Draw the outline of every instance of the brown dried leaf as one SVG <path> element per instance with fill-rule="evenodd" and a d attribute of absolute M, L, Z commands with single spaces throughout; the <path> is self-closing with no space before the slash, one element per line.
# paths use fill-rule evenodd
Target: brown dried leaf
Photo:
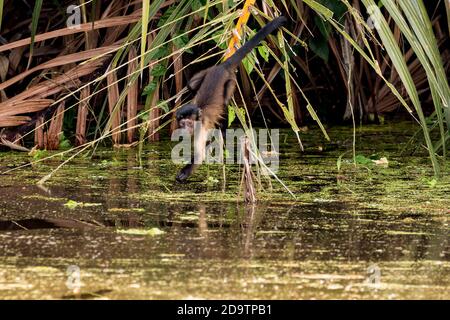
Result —
<path fill-rule="evenodd" d="M 57 57 L 49 61 L 39 65 L 26 71 L 21 73 L 10 79 L 0 84 L 0 90 L 4 89 L 21 80 L 33 73 L 37 71 L 51 68 L 59 66 L 73 63 L 90 59 L 111 52 L 113 52 L 119 49 L 119 45 L 117 44 L 115 45 L 107 46 L 75 53 Z M 1 75 L 1 58 L 0 60 L 0 77 Z"/>
<path fill-rule="evenodd" d="M 8 70 L 9 64 L 9 59 L 3 55 L 0 54 L 0 79 L 3 83 L 5 81 Z"/>
<path fill-rule="evenodd" d="M 22 125 L 28 123 L 31 119 L 30 117 L 26 116 L 3 116 L 1 117 L 0 118 L 0 127 L 12 127 Z"/>
<path fill-rule="evenodd" d="M 136 79 L 132 84 L 128 86 L 127 95 L 127 138 L 129 143 L 132 143 L 134 140 L 136 130 L 135 126 L 137 121 L 136 121 L 138 98 L 138 80 Z M 129 55 L 128 57 L 130 62 L 128 65 L 127 74 L 130 75 L 135 72 L 138 68 L 138 63 L 136 59 L 137 55 L 136 49 L 133 45 L 130 49 Z M 131 79 L 131 77 L 128 78 Z"/>
<path fill-rule="evenodd" d="M 29 99 L 31 100 L 17 101 L 12 103 L 8 105 L 0 104 L 0 119 L 3 119 L 4 117 L 17 115 L 27 113 L 37 112 L 46 108 L 54 102 L 53 100 L 49 99 Z"/>
<path fill-rule="evenodd" d="M 111 118 L 111 125 L 112 137 L 114 144 L 118 144 L 120 141 L 120 132 L 118 132 L 118 128 L 120 124 L 120 106 L 116 105 L 119 100 L 119 90 L 117 80 L 117 76 L 116 72 L 112 72 L 107 75 L 108 95 L 108 100 L 109 110 Z"/>
<path fill-rule="evenodd" d="M 141 17 L 141 10 L 138 10 L 129 15 L 123 16 L 113 17 L 95 21 L 94 24 L 90 22 L 79 25 L 79 28 L 68 27 L 48 32 L 42 34 L 36 35 L 34 42 L 35 44 L 42 41 L 50 39 L 93 30 L 97 29 L 117 26 L 130 24 L 139 21 Z M 31 38 L 28 38 L 20 40 L 0 46 L 0 52 L 20 47 L 29 45 L 31 42 Z"/>

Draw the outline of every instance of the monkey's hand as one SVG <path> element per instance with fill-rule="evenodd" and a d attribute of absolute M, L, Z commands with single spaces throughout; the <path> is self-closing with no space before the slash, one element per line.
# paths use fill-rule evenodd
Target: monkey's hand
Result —
<path fill-rule="evenodd" d="M 193 169 L 193 165 L 192 164 L 188 164 L 182 169 L 180 171 L 176 177 L 177 182 L 181 183 L 185 183 L 186 181 L 192 173 Z"/>

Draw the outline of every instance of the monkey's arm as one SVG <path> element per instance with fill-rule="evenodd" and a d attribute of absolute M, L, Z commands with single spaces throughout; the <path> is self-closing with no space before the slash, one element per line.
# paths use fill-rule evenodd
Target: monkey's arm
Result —
<path fill-rule="evenodd" d="M 188 89 L 193 92 L 196 92 L 199 88 L 203 81 L 205 77 L 207 72 L 210 69 L 205 69 L 195 74 L 189 81 L 187 85 Z"/>
<path fill-rule="evenodd" d="M 177 182 L 185 182 L 191 175 L 203 162 L 205 158 L 206 154 L 206 148 L 209 143 L 207 143 L 208 132 L 208 128 L 203 125 L 199 128 L 200 130 L 195 134 L 194 147 L 194 154 L 191 160 L 191 163 L 183 167 L 180 171 L 176 177 Z"/>
<path fill-rule="evenodd" d="M 226 81 L 228 82 L 225 83 L 224 92 L 224 106 L 227 107 L 234 93 L 236 85 L 236 80 L 233 78 L 230 79 Z"/>

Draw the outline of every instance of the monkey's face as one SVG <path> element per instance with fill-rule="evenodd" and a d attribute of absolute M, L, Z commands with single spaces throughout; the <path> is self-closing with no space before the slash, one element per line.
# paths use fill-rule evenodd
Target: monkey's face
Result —
<path fill-rule="evenodd" d="M 188 134 L 193 135 L 194 131 L 195 118 L 194 120 L 193 117 L 188 117 L 186 118 L 180 119 L 178 122 L 178 127 L 181 129 L 185 130 Z"/>
<path fill-rule="evenodd" d="M 192 104 L 187 104 L 182 107 L 177 111 L 176 116 L 178 124 L 178 128 L 180 128 L 186 130 L 189 134 L 193 135 L 194 131 L 194 129 L 195 121 L 199 121 L 201 116 L 201 111 L 196 105 Z"/>

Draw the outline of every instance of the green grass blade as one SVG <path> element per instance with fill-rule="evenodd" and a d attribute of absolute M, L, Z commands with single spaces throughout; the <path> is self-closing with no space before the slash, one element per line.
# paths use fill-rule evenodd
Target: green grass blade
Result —
<path fill-rule="evenodd" d="M 2 20 L 3 12 L 4 0 L 0 0 L 0 32 L 1 30 Z"/>
<path fill-rule="evenodd" d="M 31 36 L 30 50 L 28 63 L 26 69 L 29 69 L 31 62 L 33 54 L 33 52 L 35 37 L 39 20 L 39 18 L 42 6 L 43 0 L 36 0 L 32 15 Z"/>
<path fill-rule="evenodd" d="M 448 30 L 450 34 L 450 3 L 449 1 L 445 1 L 445 4 L 447 16 Z"/>
<path fill-rule="evenodd" d="M 435 104 L 435 108 L 440 111 L 444 110 L 444 112 L 448 128 L 450 128 L 450 110 L 449 106 L 450 102 L 450 91 L 445 70 L 438 46 L 435 34 L 433 32 L 432 25 L 425 7 L 423 4 L 422 0 L 417 0 L 420 10 L 417 10 L 417 7 L 408 2 L 403 3 L 399 3 L 414 32 L 413 34 L 417 37 L 418 42 L 423 49 L 422 57 L 419 58 L 425 69 L 430 83 L 430 87 L 434 85 L 437 95 L 433 95 L 433 99 Z M 414 37 L 410 40 L 413 41 Z"/>
<path fill-rule="evenodd" d="M 141 32 L 141 59 L 140 63 L 141 71 L 141 77 L 142 75 L 142 71 L 144 68 L 144 56 L 146 51 L 146 47 L 148 32 L 148 27 L 150 15 L 150 0 L 143 0 L 143 4 Z"/>
<path fill-rule="evenodd" d="M 93 28 L 94 28 L 95 16 L 97 15 L 95 15 L 97 7 L 97 0 L 92 0 L 91 11 L 92 27 Z"/>
<path fill-rule="evenodd" d="M 418 93 L 402 53 L 396 40 L 386 20 L 378 7 L 373 0 L 362 0 L 366 8 L 370 8 L 376 22 L 375 24 L 377 31 L 392 62 L 417 112 L 433 167 L 435 175 L 440 177 L 440 165 L 437 159 L 436 155 L 427 124 L 421 105 Z M 410 43 L 426 71 L 429 64 L 424 60 L 424 54 L 423 50 L 419 45 L 413 35 L 413 31 L 409 28 L 407 23 L 402 15 L 398 6 L 391 0 L 384 0 L 383 3 L 392 18 Z M 427 73 L 429 80 L 433 82 L 433 75 Z"/>
<path fill-rule="evenodd" d="M 333 11 L 332 11 L 325 6 L 316 1 L 312 0 L 304 0 L 304 3 L 308 5 L 309 7 L 322 16 L 327 20 L 332 18 L 333 16 Z"/>

